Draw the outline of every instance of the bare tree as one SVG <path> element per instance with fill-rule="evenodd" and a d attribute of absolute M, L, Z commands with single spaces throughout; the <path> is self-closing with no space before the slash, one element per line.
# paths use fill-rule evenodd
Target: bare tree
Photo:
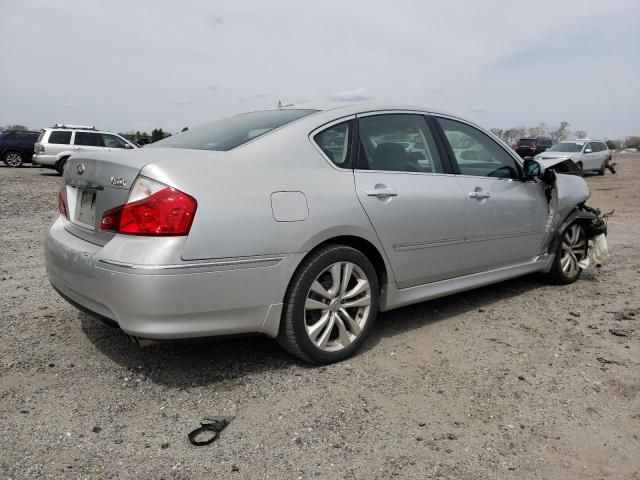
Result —
<path fill-rule="evenodd" d="M 547 128 L 545 123 L 540 123 L 538 126 L 534 127 L 529 127 L 528 130 L 528 136 L 533 137 L 540 137 L 545 136 L 547 132 Z"/>
<path fill-rule="evenodd" d="M 549 131 L 549 135 L 552 139 L 556 141 L 560 141 L 564 140 L 568 137 L 570 133 L 569 128 L 570 124 L 566 121 L 562 121 L 559 126 L 553 128 Z"/>
<path fill-rule="evenodd" d="M 574 133 L 575 137 L 578 138 L 587 138 L 588 133 L 584 130 L 576 130 Z"/>

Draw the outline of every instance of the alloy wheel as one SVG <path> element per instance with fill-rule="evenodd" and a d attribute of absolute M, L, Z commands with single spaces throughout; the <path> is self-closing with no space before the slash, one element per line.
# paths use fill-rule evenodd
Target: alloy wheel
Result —
<path fill-rule="evenodd" d="M 560 264 L 563 272 L 567 277 L 574 277 L 580 270 L 579 262 L 585 258 L 587 254 L 587 239 L 583 228 L 578 223 L 570 226 L 564 234 L 562 239 L 561 256 Z"/>
<path fill-rule="evenodd" d="M 313 282 L 307 294 L 304 309 L 306 333 L 311 342 L 320 350 L 331 352 L 335 352 L 348 347 L 359 337 L 370 316 L 371 304 L 371 289 L 369 281 L 363 270 L 354 263 L 344 261 L 332 264 L 321 272 Z"/>
<path fill-rule="evenodd" d="M 5 158 L 5 162 L 8 166 L 13 167 L 17 167 L 21 165 L 22 163 L 22 158 L 18 153 L 12 152 L 7 154 Z"/>

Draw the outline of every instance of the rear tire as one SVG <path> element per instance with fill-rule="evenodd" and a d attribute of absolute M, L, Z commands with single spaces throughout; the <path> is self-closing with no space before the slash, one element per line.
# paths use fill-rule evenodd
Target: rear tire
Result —
<path fill-rule="evenodd" d="M 64 157 L 57 162 L 55 168 L 58 173 L 62 176 L 64 172 L 64 168 L 68 159 L 68 157 Z"/>
<path fill-rule="evenodd" d="M 341 245 L 328 245 L 313 253 L 304 260 L 292 278 L 286 294 L 278 341 L 282 347 L 292 354 L 308 362 L 318 364 L 327 364 L 341 361 L 354 354 L 366 339 L 375 321 L 379 306 L 379 286 L 376 271 L 367 257 L 357 249 Z"/>
<path fill-rule="evenodd" d="M 24 163 L 23 155 L 18 152 L 14 151 L 10 151 L 5 153 L 3 157 L 3 162 L 9 167 L 16 168 L 21 167 Z"/>
<path fill-rule="evenodd" d="M 579 279 L 583 269 L 577 264 L 587 256 L 588 241 L 584 227 L 579 223 L 575 222 L 567 227 L 562 234 L 559 244 L 556 250 L 553 264 L 548 276 L 554 283 L 563 285 L 572 283 Z"/>

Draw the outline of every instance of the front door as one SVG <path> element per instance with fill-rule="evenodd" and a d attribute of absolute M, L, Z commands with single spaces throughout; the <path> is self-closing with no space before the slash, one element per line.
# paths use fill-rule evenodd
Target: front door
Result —
<path fill-rule="evenodd" d="M 403 113 L 377 114 L 358 116 L 358 131 L 359 143 L 354 173 L 357 196 L 370 219 L 393 269 L 399 289 L 457 276 L 464 267 L 459 257 L 459 251 L 464 242 L 466 223 L 466 198 L 455 176 L 447 172 L 433 137 L 423 115 Z"/>
<path fill-rule="evenodd" d="M 452 119 L 438 118 L 437 122 L 442 129 L 450 147 L 450 153 L 455 159 L 459 169 L 457 179 L 468 200 L 466 240 L 466 247 L 461 255 L 465 265 L 465 273 L 471 273 L 528 262 L 534 259 L 540 252 L 548 216 L 548 205 L 542 184 L 538 182 L 525 182 L 521 180 L 521 166 L 510 153 L 487 135 L 471 125 Z"/>

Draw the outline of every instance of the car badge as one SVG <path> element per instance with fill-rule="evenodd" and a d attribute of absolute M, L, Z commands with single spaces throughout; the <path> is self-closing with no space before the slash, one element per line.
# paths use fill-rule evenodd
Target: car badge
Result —
<path fill-rule="evenodd" d="M 127 183 L 125 179 L 121 177 L 111 177 L 110 180 L 111 185 L 115 186 L 126 187 L 127 185 Z"/>

